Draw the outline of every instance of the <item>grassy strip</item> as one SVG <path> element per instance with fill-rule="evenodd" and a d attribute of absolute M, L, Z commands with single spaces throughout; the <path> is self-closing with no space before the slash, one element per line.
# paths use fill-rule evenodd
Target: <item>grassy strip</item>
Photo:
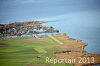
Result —
<path fill-rule="evenodd" d="M 34 48 L 37 52 L 42 53 L 47 53 L 44 49 L 40 48 Z"/>

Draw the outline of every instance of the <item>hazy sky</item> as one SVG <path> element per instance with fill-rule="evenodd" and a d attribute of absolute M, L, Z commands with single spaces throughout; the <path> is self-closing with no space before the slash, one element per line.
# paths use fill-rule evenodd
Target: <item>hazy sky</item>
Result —
<path fill-rule="evenodd" d="M 47 19 L 51 18 L 55 18 L 61 15 L 69 14 L 83 11 L 99 11 L 100 9 L 100 0 L 0 0 L 0 22 L 2 23 L 6 22 L 21 21 L 32 20 L 36 19 L 49 18 Z"/>

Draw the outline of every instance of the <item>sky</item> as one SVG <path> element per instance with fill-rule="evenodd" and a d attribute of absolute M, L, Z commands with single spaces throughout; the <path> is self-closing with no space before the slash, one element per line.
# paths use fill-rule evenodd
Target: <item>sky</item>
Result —
<path fill-rule="evenodd" d="M 73 38 L 75 38 L 80 39 L 89 44 L 86 49 L 87 51 L 96 53 L 100 53 L 99 50 L 100 50 L 99 46 L 100 48 L 100 0 L 0 0 L 0 23 L 8 23 L 17 21 L 18 22 L 34 20 L 46 20 L 50 22 L 45 24 L 49 26 L 54 26 L 56 28 L 60 30 L 60 32 L 61 32 L 65 33 L 69 35 Z"/>
<path fill-rule="evenodd" d="M 96 11 L 100 10 L 100 0 L 0 0 L 0 21 L 1 23 L 5 23 L 17 21 L 25 21 L 30 20 L 43 19 L 48 18 L 50 20 L 49 18 L 53 18 L 51 17 L 55 18 L 62 15 L 74 13 L 84 11 L 91 11 L 89 10 L 94 11 L 94 10 Z"/>

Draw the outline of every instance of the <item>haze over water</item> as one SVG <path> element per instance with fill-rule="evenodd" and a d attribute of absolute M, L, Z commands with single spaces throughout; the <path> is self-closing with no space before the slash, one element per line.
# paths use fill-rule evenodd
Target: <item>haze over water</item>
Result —
<path fill-rule="evenodd" d="M 62 15 L 61 17 L 59 17 L 59 19 L 61 18 L 62 19 L 56 22 L 50 22 L 45 25 L 48 25 L 48 26 L 54 26 L 55 28 L 59 29 L 61 32 L 65 33 L 70 36 L 71 38 L 79 39 L 82 40 L 83 42 L 88 43 L 88 46 L 85 48 L 86 51 L 88 51 L 88 52 L 92 52 L 92 53 L 100 53 L 99 50 L 100 50 L 99 46 L 100 47 L 100 35 L 99 35 L 100 34 L 100 26 L 99 25 L 100 25 L 100 22 L 98 21 L 99 20 L 100 14 L 99 12 L 95 12 L 94 10 L 93 12 L 89 11 L 88 12 L 78 12 L 78 13 L 69 14 L 69 15 L 67 14 L 67 15 Z M 75 15 L 74 17 L 73 15 Z M 63 18 L 61 18 L 62 16 Z M 98 15 L 98 16 L 97 16 Z M 68 23 L 69 22 L 69 23 Z M 77 22 L 78 22 L 78 23 Z"/>
<path fill-rule="evenodd" d="M 17 21 L 21 22 L 19 21 L 36 20 L 46 20 L 51 22 L 46 23 L 46 25 L 51 26 L 53 26 L 58 29 L 62 32 L 68 34 L 70 37 L 82 40 L 87 43 L 88 43 L 88 46 L 86 48 L 87 51 L 94 53 L 100 53 L 99 50 L 100 50 L 99 46 L 100 48 L 100 0 L 0 0 L 0 23 L 7 23 Z"/>

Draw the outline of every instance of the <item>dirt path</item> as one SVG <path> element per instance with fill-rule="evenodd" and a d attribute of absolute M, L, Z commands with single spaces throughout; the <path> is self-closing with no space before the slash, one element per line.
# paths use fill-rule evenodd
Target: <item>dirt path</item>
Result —
<path fill-rule="evenodd" d="M 48 35 L 49 39 L 50 38 L 56 42 L 60 44 L 64 44 L 63 43 L 51 35 Z"/>

